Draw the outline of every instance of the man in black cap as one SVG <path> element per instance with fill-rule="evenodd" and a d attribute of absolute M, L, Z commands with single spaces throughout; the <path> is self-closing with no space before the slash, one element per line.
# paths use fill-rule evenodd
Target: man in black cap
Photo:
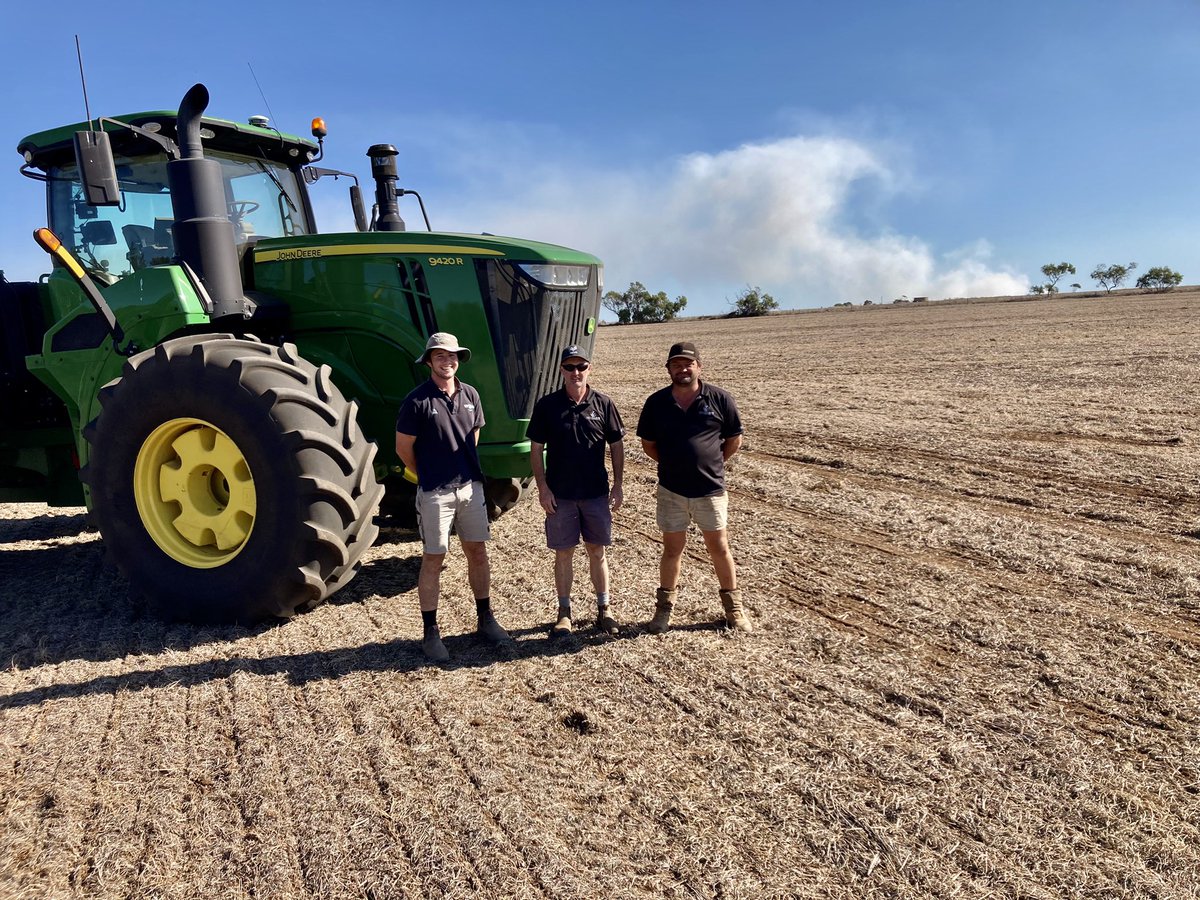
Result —
<path fill-rule="evenodd" d="M 418 488 L 416 506 L 423 553 L 417 588 L 423 623 L 422 651 L 431 661 L 442 662 L 450 659 L 437 623 L 441 571 L 452 526 L 456 529 L 466 558 L 469 583 L 476 600 L 479 636 L 498 644 L 511 639 L 495 618 L 490 605 L 490 565 L 485 544 L 490 535 L 477 442 L 485 420 L 480 397 L 473 387 L 459 381 L 456 375 L 460 363 L 470 360 L 470 349 L 459 345 L 455 335 L 439 332 L 430 336 L 423 354 L 415 361 L 430 367 L 431 378 L 411 391 L 400 407 L 396 425 L 396 452 L 406 467 L 416 473 Z"/>
<path fill-rule="evenodd" d="M 541 506 L 546 513 L 545 528 L 548 547 L 555 551 L 555 583 L 558 599 L 558 616 L 550 635 L 561 636 L 572 631 L 571 596 L 574 552 L 582 537 L 588 559 L 590 578 L 597 597 L 597 629 L 615 635 L 619 627 L 610 612 L 608 567 L 605 548 L 611 543 L 612 513 L 621 506 L 624 462 L 623 423 L 613 400 L 587 385 L 591 363 L 585 349 L 573 344 L 562 351 L 560 362 L 564 386 L 540 399 L 535 405 L 526 433 L 531 443 L 531 464 Z M 613 483 L 610 491 L 604 458 L 606 446 L 612 459 Z"/>
<path fill-rule="evenodd" d="M 636 430 L 646 454 L 658 463 L 657 520 L 663 542 L 655 612 L 647 630 L 657 635 L 668 630 L 674 604 L 689 524 L 694 521 L 701 531 L 718 580 L 726 623 L 737 631 L 750 632 L 753 628 L 743 609 L 735 565 L 726 534 L 728 500 L 725 488 L 725 463 L 741 448 L 743 428 L 734 398 L 725 390 L 702 381 L 700 356 L 694 343 L 682 342 L 671 346 L 666 365 L 672 384 L 652 394 L 645 402 Z"/>

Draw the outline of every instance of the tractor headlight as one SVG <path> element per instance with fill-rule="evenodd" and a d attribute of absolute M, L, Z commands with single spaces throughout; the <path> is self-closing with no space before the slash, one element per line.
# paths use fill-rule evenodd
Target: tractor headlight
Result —
<path fill-rule="evenodd" d="M 589 282 L 589 266 L 523 263 L 517 263 L 516 267 L 525 275 L 532 280 L 546 287 L 573 287 L 578 288 L 587 286 Z"/>

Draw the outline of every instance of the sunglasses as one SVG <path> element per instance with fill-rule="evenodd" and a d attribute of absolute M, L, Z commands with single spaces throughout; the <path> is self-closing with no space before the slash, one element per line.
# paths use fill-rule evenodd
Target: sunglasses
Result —
<path fill-rule="evenodd" d="M 582 372 L 588 370 L 591 364 L 587 363 L 573 364 L 565 363 L 561 366 L 565 371 L 572 372 Z"/>

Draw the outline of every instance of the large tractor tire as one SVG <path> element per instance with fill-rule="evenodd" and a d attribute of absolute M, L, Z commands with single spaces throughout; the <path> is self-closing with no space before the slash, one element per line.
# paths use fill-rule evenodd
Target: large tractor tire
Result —
<path fill-rule="evenodd" d="M 374 478 L 375 447 L 356 426 L 357 407 L 332 384 L 328 367 L 316 367 L 300 357 L 292 344 L 276 347 L 227 335 L 179 337 L 129 359 L 120 377 L 100 390 L 101 412 L 84 430 L 91 457 L 81 475 L 91 491 L 92 513 L 112 559 L 159 615 L 188 621 L 249 623 L 273 616 L 284 618 L 317 605 L 355 576 L 362 556 L 379 534 L 373 521 L 383 489 Z"/>

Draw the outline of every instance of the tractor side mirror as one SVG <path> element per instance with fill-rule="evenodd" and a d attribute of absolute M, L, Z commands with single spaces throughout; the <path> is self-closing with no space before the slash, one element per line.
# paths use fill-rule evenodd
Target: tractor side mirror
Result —
<path fill-rule="evenodd" d="M 74 134 L 75 153 L 86 202 L 94 206 L 106 206 L 119 205 L 121 199 L 114 158 L 108 133 L 102 131 L 85 131 Z"/>
<path fill-rule="evenodd" d="M 349 190 L 351 204 L 357 231 L 364 232 L 369 229 L 362 194 L 357 177 L 350 173 L 339 170 L 328 169 L 307 165 L 302 170 L 304 181 L 308 184 L 313 184 L 321 178 L 327 176 L 337 178 L 343 176 L 353 179 L 354 183 Z M 316 129 L 318 120 L 314 120 L 314 134 L 318 133 Z"/>
<path fill-rule="evenodd" d="M 97 219 L 81 223 L 81 239 L 83 243 L 95 246 L 114 245 L 118 243 L 112 221 Z"/>
<path fill-rule="evenodd" d="M 357 231 L 364 232 L 368 230 L 368 224 L 361 190 L 358 184 L 355 184 L 350 187 L 350 198 Z"/>

